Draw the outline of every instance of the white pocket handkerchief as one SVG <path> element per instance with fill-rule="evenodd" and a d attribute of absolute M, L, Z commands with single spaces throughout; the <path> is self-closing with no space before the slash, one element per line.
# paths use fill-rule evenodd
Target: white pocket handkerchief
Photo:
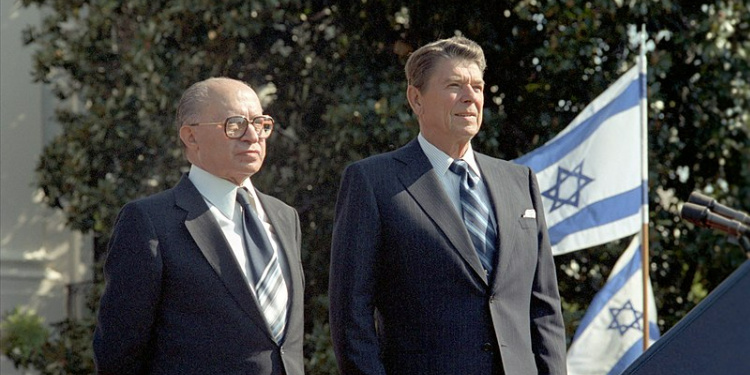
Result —
<path fill-rule="evenodd" d="M 526 209 L 522 217 L 523 218 L 536 218 L 536 214 L 535 210 L 531 209 Z"/>

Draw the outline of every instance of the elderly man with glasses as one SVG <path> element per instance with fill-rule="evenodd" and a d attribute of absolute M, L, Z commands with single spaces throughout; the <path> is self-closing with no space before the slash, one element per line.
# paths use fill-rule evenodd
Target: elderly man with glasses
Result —
<path fill-rule="evenodd" d="M 95 360 L 99 374 L 303 374 L 303 273 L 300 256 L 301 231 L 297 211 L 279 200 L 260 192 L 253 187 L 251 178 L 262 166 L 266 151 L 266 141 L 274 129 L 274 118 L 264 115 L 257 94 L 245 83 L 227 78 L 211 78 L 193 85 L 185 91 L 178 106 L 176 125 L 187 159 L 191 163 L 190 172 L 172 189 L 128 203 L 121 210 L 111 238 L 105 267 L 106 287 L 101 299 L 94 341 Z"/>

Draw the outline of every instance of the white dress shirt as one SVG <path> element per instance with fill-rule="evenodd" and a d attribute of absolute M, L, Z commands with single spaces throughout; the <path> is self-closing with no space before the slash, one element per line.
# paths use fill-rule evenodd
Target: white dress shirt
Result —
<path fill-rule="evenodd" d="M 241 207 L 236 201 L 236 193 L 238 186 L 227 180 L 215 176 L 195 165 L 191 165 L 188 177 L 200 193 L 206 202 L 211 212 L 219 224 L 220 228 L 231 248 L 232 252 L 241 268 L 244 275 L 253 292 L 250 273 L 250 261 L 244 248 L 243 223 L 243 216 Z M 280 257 L 278 239 L 272 227 L 252 185 L 251 181 L 248 177 L 243 184 L 248 191 L 256 210 L 257 215 L 263 225 L 274 252 Z"/>

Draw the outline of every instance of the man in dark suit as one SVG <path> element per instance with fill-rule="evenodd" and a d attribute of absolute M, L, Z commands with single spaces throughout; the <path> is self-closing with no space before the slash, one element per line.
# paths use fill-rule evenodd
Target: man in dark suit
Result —
<path fill-rule="evenodd" d="M 273 130 L 274 119 L 264 115 L 257 94 L 243 82 L 225 78 L 212 78 L 195 84 L 186 90 L 179 104 L 176 122 L 191 169 L 175 187 L 155 195 L 129 203 L 122 208 L 113 232 L 105 265 L 106 287 L 101 299 L 94 345 L 97 371 L 102 374 L 272 374 L 303 375 L 303 275 L 300 256 L 301 229 L 296 211 L 280 201 L 254 189 L 250 177 L 261 168 L 266 153 L 266 140 Z"/>
<path fill-rule="evenodd" d="M 454 37 L 425 45 L 412 54 L 406 64 L 407 98 L 419 122 L 420 136 L 398 150 L 368 158 L 348 166 L 344 172 L 336 208 L 331 257 L 330 292 L 330 324 L 336 357 L 343 375 L 358 374 L 565 374 L 565 337 L 556 277 L 536 176 L 529 168 L 473 152 L 470 142 L 480 129 L 482 119 L 485 59 L 480 46 L 464 37 Z"/>

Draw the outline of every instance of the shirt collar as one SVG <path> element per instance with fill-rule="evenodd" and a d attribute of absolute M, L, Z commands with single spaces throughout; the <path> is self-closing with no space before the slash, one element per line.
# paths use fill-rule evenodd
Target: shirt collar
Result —
<path fill-rule="evenodd" d="M 422 149 L 432 165 L 434 170 L 439 175 L 444 175 L 448 170 L 454 159 L 428 141 L 420 132 L 417 138 Z M 461 159 L 465 161 L 474 174 L 478 177 L 481 178 L 480 170 L 476 161 L 471 143 L 469 143 L 467 150 Z"/>
<path fill-rule="evenodd" d="M 203 197 L 206 200 L 228 218 L 233 218 L 236 204 L 236 191 L 238 186 L 227 180 L 218 177 L 210 173 L 195 165 L 191 165 L 190 171 L 188 177 Z M 252 198 L 257 202 L 257 196 L 249 177 L 243 182 L 242 186 L 247 188 Z"/>

